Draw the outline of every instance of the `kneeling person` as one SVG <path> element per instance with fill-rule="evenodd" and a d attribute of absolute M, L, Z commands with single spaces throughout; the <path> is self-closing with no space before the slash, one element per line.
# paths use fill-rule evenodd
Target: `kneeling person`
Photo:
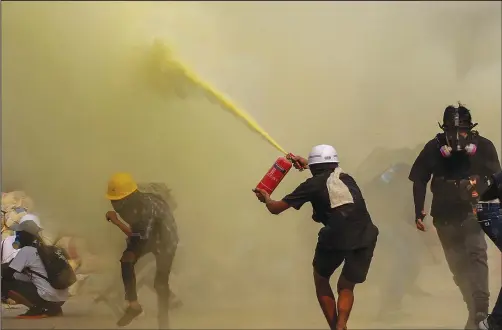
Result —
<path fill-rule="evenodd" d="M 27 214 L 21 218 L 20 223 L 11 227 L 16 233 L 16 239 L 15 243 L 19 250 L 13 259 L 8 263 L 2 265 L 2 281 L 1 285 L 2 298 L 9 298 L 13 300 L 17 303 L 25 305 L 30 309 L 24 314 L 17 317 L 19 318 L 41 318 L 62 315 L 62 306 L 69 297 L 68 289 L 56 289 L 48 282 L 48 273 L 45 265 L 40 257 L 39 250 L 41 246 L 39 234 L 41 230 L 40 222 L 37 216 L 31 214 Z"/>
<path fill-rule="evenodd" d="M 298 210 L 307 202 L 311 202 L 313 209 L 313 220 L 324 225 L 319 234 L 313 262 L 313 273 L 317 296 L 321 308 L 331 329 L 345 329 L 353 305 L 354 297 L 353 291 L 356 284 L 364 282 L 368 273 L 378 236 L 378 228 L 373 224 L 361 192 L 354 179 L 339 167 L 338 155 L 332 146 L 320 145 L 313 148 L 307 160 L 300 157 L 294 157 L 296 162 L 300 163 L 303 168 L 309 168 L 313 176 L 308 179 L 280 201 L 273 201 L 265 191 L 258 189 L 254 191 L 261 202 L 265 203 L 268 210 L 273 214 L 279 214 L 291 207 Z M 345 261 L 337 286 L 337 291 L 339 296 L 337 305 L 329 280 L 332 274 Z"/>

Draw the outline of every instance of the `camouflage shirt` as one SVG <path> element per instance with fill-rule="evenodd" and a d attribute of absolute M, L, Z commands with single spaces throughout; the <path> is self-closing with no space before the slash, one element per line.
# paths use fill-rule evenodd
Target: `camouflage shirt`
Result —
<path fill-rule="evenodd" d="M 159 249 L 166 250 L 171 250 L 177 246 L 178 240 L 177 226 L 172 213 L 167 203 L 159 196 L 154 194 L 138 192 L 134 199 L 133 205 L 126 205 L 122 209 L 117 211 L 125 222 L 129 224 L 132 231 L 132 234 L 129 240 L 128 244 L 144 243 L 151 248 L 154 248 L 151 244 L 155 242 L 155 249 L 160 253 Z M 124 200 L 125 205 L 129 201 Z"/>

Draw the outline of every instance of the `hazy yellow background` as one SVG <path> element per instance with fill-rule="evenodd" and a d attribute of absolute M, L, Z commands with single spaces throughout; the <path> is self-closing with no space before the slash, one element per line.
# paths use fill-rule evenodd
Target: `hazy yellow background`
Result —
<path fill-rule="evenodd" d="M 153 82 L 153 73 L 145 70 L 146 54 L 155 37 L 163 39 L 194 69 L 250 112 L 272 137 L 291 152 L 305 155 L 314 144 L 328 143 L 337 147 L 344 169 L 350 172 L 363 165 L 369 170 L 359 175 L 370 177 L 388 165 L 385 157 L 374 164 L 363 163 L 374 149 L 414 148 L 435 136 L 444 107 L 459 100 L 469 107 L 481 133 L 494 141 L 500 151 L 501 65 L 501 5 L 497 2 L 308 2 L 8 2 L 2 4 L 2 190 L 24 189 L 33 197 L 44 222 L 52 231 L 67 231 L 89 237 L 104 255 L 117 260 L 123 246 L 121 234 L 102 218 L 110 206 L 104 198 L 107 179 L 114 171 L 130 171 L 140 181 L 166 181 L 172 188 L 180 207 L 176 212 L 181 237 L 180 262 L 190 284 L 185 283 L 185 303 L 206 305 L 284 306 L 291 320 L 301 320 L 318 327 L 324 325 L 310 282 L 310 264 L 318 227 L 309 220 L 310 206 L 275 217 L 268 214 L 250 192 L 280 153 L 231 115 L 192 88 L 186 88 L 184 99 L 166 93 Z M 291 190 L 308 175 L 291 172 L 274 194 L 277 198 Z M 357 293 L 371 292 L 371 278 Z M 449 286 L 452 278 L 446 271 L 441 277 Z"/>

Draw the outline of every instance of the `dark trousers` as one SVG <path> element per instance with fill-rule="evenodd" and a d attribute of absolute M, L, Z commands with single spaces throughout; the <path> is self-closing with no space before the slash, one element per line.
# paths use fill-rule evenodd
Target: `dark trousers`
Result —
<path fill-rule="evenodd" d="M 499 203 L 480 203 L 477 207 L 478 216 L 478 220 L 481 227 L 486 234 L 498 248 L 502 252 L 502 218 L 501 211 Z M 491 315 L 497 324 L 502 324 L 502 289 L 501 289 Z"/>
<path fill-rule="evenodd" d="M 477 217 L 471 212 L 463 222 L 451 222 L 441 219 L 434 218 L 434 223 L 450 270 L 453 275 L 454 282 L 459 288 L 469 311 L 469 319 L 473 321 L 477 313 L 488 313 L 489 303 L 488 274 L 487 251 L 487 246 L 484 233 L 477 222 Z"/>
<path fill-rule="evenodd" d="M 156 260 L 156 272 L 154 282 L 154 287 L 157 294 L 158 304 L 158 312 L 159 328 L 167 327 L 168 321 L 168 313 L 170 293 L 169 280 L 170 275 L 175 255 L 177 244 L 168 244 L 171 242 L 152 244 L 147 241 L 143 242 L 130 239 L 124 252 L 121 259 L 121 268 L 126 300 L 131 301 L 137 300 L 136 278 L 134 268 L 136 263 L 140 258 L 149 253 L 154 253 Z"/>
<path fill-rule="evenodd" d="M 34 284 L 30 282 L 13 279 L 5 280 L 7 279 L 2 278 L 1 285 L 1 292 L 3 300 L 8 297 L 15 300 L 19 303 L 16 298 L 20 295 L 21 296 L 35 306 L 49 309 L 62 306 L 65 302 L 50 302 L 45 300 L 39 296 L 37 289 Z"/>
<path fill-rule="evenodd" d="M 143 253 L 140 251 L 133 252 L 135 256 L 131 257 L 129 256 L 132 251 L 126 250 L 123 254 L 121 261 L 122 276 L 124 285 L 126 300 L 131 301 L 137 300 L 136 278 L 134 268 L 135 265 L 138 260 L 149 252 Z M 162 253 L 155 254 L 156 262 L 156 271 L 154 283 L 154 287 L 158 294 L 169 294 L 169 278 L 174 258 L 174 251 L 170 254 Z"/>

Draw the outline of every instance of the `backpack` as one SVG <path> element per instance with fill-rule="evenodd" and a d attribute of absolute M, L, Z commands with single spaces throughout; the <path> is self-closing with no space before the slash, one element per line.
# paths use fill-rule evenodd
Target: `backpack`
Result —
<path fill-rule="evenodd" d="M 68 288 L 75 283 L 77 279 L 74 271 L 69 262 L 69 257 L 65 250 L 61 249 L 60 247 L 49 245 L 39 246 L 37 250 L 40 258 L 45 267 L 48 276 L 46 277 L 36 272 L 32 271 L 31 272 L 47 280 L 53 288 L 60 290 Z"/>
<path fill-rule="evenodd" d="M 143 193 L 150 193 L 156 195 L 161 198 L 165 202 L 166 202 L 171 212 L 177 208 L 177 204 L 173 196 L 170 188 L 164 183 L 154 182 L 148 183 L 138 183 L 138 190 Z"/>

